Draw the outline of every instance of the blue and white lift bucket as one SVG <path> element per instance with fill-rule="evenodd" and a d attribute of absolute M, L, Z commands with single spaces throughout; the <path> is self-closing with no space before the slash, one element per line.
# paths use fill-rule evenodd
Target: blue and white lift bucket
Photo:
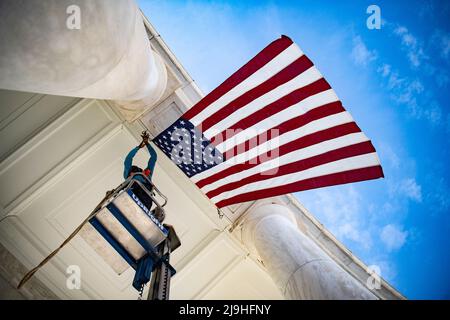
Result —
<path fill-rule="evenodd" d="M 155 216 L 154 212 L 163 212 L 163 208 L 167 202 L 167 198 L 147 179 L 148 183 L 144 184 L 134 179 L 130 178 L 117 188 L 105 202 L 94 217 L 89 220 L 90 223 L 84 225 L 80 234 L 89 245 L 119 274 L 123 273 L 130 266 L 137 272 L 151 273 L 153 267 L 161 258 L 158 254 L 158 246 L 164 242 L 169 235 L 169 231 Z M 141 199 L 137 194 L 143 195 L 143 191 L 146 199 Z M 136 289 L 140 289 L 133 283 Z M 147 186 L 151 186 L 151 191 Z"/>

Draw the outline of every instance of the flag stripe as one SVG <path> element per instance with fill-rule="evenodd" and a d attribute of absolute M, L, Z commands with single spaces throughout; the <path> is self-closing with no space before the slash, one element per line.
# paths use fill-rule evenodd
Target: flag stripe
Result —
<path fill-rule="evenodd" d="M 376 179 L 384 176 L 380 165 L 375 166 L 345 171 L 298 181 L 272 188 L 269 188 L 240 194 L 228 199 L 222 200 L 216 203 L 216 207 L 220 208 L 238 203 L 266 198 L 289 193 L 337 185 L 367 180 Z"/>
<path fill-rule="evenodd" d="M 335 114 L 345 111 L 340 102 L 333 102 L 316 108 L 298 116 L 295 115 L 300 111 L 303 111 L 303 108 L 296 108 L 296 111 L 285 110 L 286 112 L 281 113 L 274 117 L 267 119 L 267 123 L 262 123 L 255 127 L 255 132 L 263 131 L 264 125 L 270 129 L 254 137 L 246 138 L 253 133 L 249 133 L 245 130 L 235 136 L 233 140 L 228 140 L 222 144 L 217 145 L 217 149 L 222 150 L 227 147 L 227 151 L 221 151 L 230 159 L 238 153 L 247 151 L 251 147 L 255 147 L 255 140 L 258 146 L 262 142 L 266 141 L 276 135 L 280 136 L 290 131 L 305 125 L 310 122 Z M 269 122 L 275 122 L 275 124 L 270 127 Z M 293 118 L 289 118 L 289 114 L 291 114 Z M 288 120 L 278 124 L 280 122 L 287 119 Z"/>
<path fill-rule="evenodd" d="M 292 40 L 290 38 L 283 36 L 270 44 L 259 53 L 220 85 L 185 113 L 184 118 L 188 120 L 198 114 L 206 107 L 232 88 L 236 86 L 252 75 L 259 69 L 265 65 L 287 48 L 293 44 Z"/>
<path fill-rule="evenodd" d="M 369 153 L 339 160 L 321 165 L 310 168 L 303 171 L 293 173 L 281 176 L 277 176 L 269 179 L 248 184 L 224 193 L 210 199 L 215 203 L 233 197 L 239 194 L 260 190 L 271 188 L 311 178 L 335 173 L 343 171 L 347 171 L 367 167 L 375 166 L 379 164 L 378 158 L 375 153 Z"/>
<path fill-rule="evenodd" d="M 359 127 L 353 122 L 330 128 L 319 132 L 302 137 L 280 147 L 280 152 L 284 152 L 285 155 L 290 150 L 294 150 L 311 146 L 325 141 L 329 139 L 333 139 L 350 134 L 360 132 Z M 214 174 L 207 175 L 206 178 L 197 181 L 196 183 L 199 188 L 201 188 L 225 177 L 238 172 L 252 168 L 252 164 L 259 165 L 261 157 L 255 157 L 247 162 L 236 164 L 228 164 L 226 168 Z"/>
<path fill-rule="evenodd" d="M 235 138 L 230 138 L 232 139 L 228 139 L 221 143 L 216 145 L 216 149 L 220 151 L 222 153 L 228 153 L 228 151 L 232 148 L 237 145 L 239 146 L 240 142 L 239 140 Z M 329 98 L 329 100 L 324 100 L 324 102 L 329 101 L 333 101 L 333 97 L 334 95 L 332 91 L 333 90 L 329 90 L 322 93 L 325 95 L 321 97 Z M 282 113 L 281 115 L 282 119 L 280 120 L 285 120 L 290 119 L 285 117 L 289 115 L 286 113 Z M 239 138 L 244 138 L 251 139 L 251 137 L 243 137 L 241 133 Z M 348 121 L 353 121 L 353 120 L 349 114 L 347 114 L 350 120 Z M 277 119 L 276 115 L 275 117 L 272 117 L 272 119 Z M 300 126 L 295 126 L 297 127 L 293 129 L 298 129 L 299 127 Z M 252 132 L 251 131 L 251 136 L 253 136 Z M 234 155 L 229 155 L 229 157 L 233 156 Z M 313 119 L 316 120 L 320 120 L 318 119 Z M 241 152 L 244 150 L 240 150 Z M 320 95 L 322 94 L 321 92 Z"/>
<path fill-rule="evenodd" d="M 292 165 L 300 160 L 304 160 L 326 154 L 326 153 L 349 146 L 368 141 L 368 138 L 361 132 L 356 133 L 350 134 L 321 142 L 301 149 L 294 143 L 290 143 L 283 146 L 279 149 L 279 153 L 273 152 L 268 156 L 255 158 L 244 164 L 238 165 L 238 169 L 233 170 L 234 172 L 201 187 L 203 192 L 208 192 L 232 182 L 237 182 L 257 173 L 263 175 L 263 172 L 283 166 L 288 164 Z M 279 172 L 272 171 L 272 176 L 279 175 Z M 299 166 L 294 169 L 300 171 Z"/>
<path fill-rule="evenodd" d="M 204 132 L 205 136 L 211 138 L 222 131 L 235 123 L 270 104 L 300 88 L 308 85 L 321 78 L 322 76 L 315 67 L 311 67 L 304 72 L 300 74 L 293 79 L 258 97 L 238 110 L 238 112 L 234 112 L 217 122 L 210 128 Z M 203 126 L 202 129 L 206 129 Z"/>
<path fill-rule="evenodd" d="M 261 155 L 267 153 L 273 149 L 284 145 L 293 141 L 297 140 L 297 144 L 303 138 L 327 129 L 331 127 L 335 127 L 344 124 L 353 122 L 353 121 L 347 112 L 342 112 L 313 121 L 301 127 L 281 135 L 275 139 L 269 140 L 258 145 L 258 147 L 254 148 L 250 146 L 248 151 L 243 151 L 243 150 L 229 158 L 223 157 L 227 160 L 209 169 L 194 175 L 191 179 L 196 182 L 208 176 L 223 170 L 239 163 L 244 163 L 249 160 Z"/>
<path fill-rule="evenodd" d="M 312 67 L 294 79 L 285 84 L 282 85 L 245 106 L 237 112 L 233 113 L 229 116 L 213 126 L 206 133 L 205 131 L 206 136 L 211 137 L 221 132 L 225 128 L 234 124 L 244 118 L 250 116 L 252 112 L 256 112 L 261 109 L 279 99 L 293 92 L 294 91 L 322 78 L 322 76 L 316 68 Z M 333 90 L 328 90 L 323 93 L 325 94 L 323 98 L 329 99 L 331 101 L 335 101 L 339 100 Z M 322 93 L 319 93 L 313 96 L 315 100 L 319 101 Z M 313 104 L 312 101 L 309 103 Z"/>
<path fill-rule="evenodd" d="M 225 141 L 225 139 L 231 139 L 238 131 L 236 130 L 244 130 L 248 129 L 261 121 L 266 120 L 262 127 L 264 127 L 268 121 L 274 121 L 271 117 L 294 105 L 298 113 L 304 110 L 298 104 L 305 99 L 309 97 L 330 89 L 329 84 L 322 78 L 314 82 L 294 91 L 287 95 L 269 104 L 250 115 L 237 122 L 211 139 L 211 143 L 213 143 L 217 140 Z M 286 119 L 288 119 L 288 115 L 286 115 Z M 253 127 L 253 131 L 257 130 Z M 237 137 L 236 141 L 240 141 Z"/>
<path fill-rule="evenodd" d="M 200 125 L 202 131 L 208 136 L 207 130 L 217 123 L 224 119 L 231 114 L 242 108 L 263 95 L 284 84 L 288 84 L 284 87 L 290 88 L 289 92 L 295 89 L 294 83 L 295 83 L 305 79 L 298 75 L 307 70 L 313 66 L 312 62 L 304 55 L 302 56 L 285 68 L 262 83 L 246 92 L 220 109 L 210 116 L 202 121 Z M 292 82 L 289 81 L 295 79 L 297 80 Z"/>
<path fill-rule="evenodd" d="M 194 125 L 198 126 L 204 120 L 249 90 L 256 87 L 265 81 L 271 76 L 278 73 L 303 55 L 303 52 L 294 44 L 293 44 L 281 53 L 273 60 L 268 63 L 254 74 L 249 77 L 238 85 L 222 95 L 222 96 L 202 110 L 201 112 L 190 120 Z"/>
<path fill-rule="evenodd" d="M 287 163 L 278 167 L 261 172 L 245 177 L 243 177 L 237 181 L 231 182 L 221 186 L 208 192 L 202 189 L 208 197 L 212 198 L 227 191 L 229 191 L 254 182 L 270 179 L 292 173 L 296 172 L 300 172 L 313 167 L 327 163 L 363 154 L 375 152 L 375 150 L 370 141 L 366 141 L 333 150 L 311 157 Z"/>
<path fill-rule="evenodd" d="M 253 149 L 257 149 L 258 154 L 269 151 L 274 148 L 277 148 L 285 144 L 302 137 L 335 126 L 346 123 L 353 122 L 353 120 L 349 114 L 345 111 L 344 111 L 307 122 L 306 124 L 279 136 L 275 136 L 270 140 L 264 141 L 256 146 L 256 145 L 249 144 L 249 150 L 247 151 L 238 149 L 238 153 L 234 154 L 227 154 L 226 157 L 228 156 L 227 161 L 236 157 L 242 157 L 244 156 L 248 158 L 249 153 L 247 153 Z"/>
<path fill-rule="evenodd" d="M 294 43 L 285 50 L 250 76 L 245 79 L 234 87 L 229 87 L 225 89 L 210 103 L 203 108 L 197 115 L 193 116 L 190 120 L 194 125 L 197 125 L 212 114 L 250 89 L 257 86 L 266 80 L 268 76 L 273 75 L 279 72 L 303 55 L 303 52 Z"/>
<path fill-rule="evenodd" d="M 361 131 L 353 121 L 348 124 L 340 125 L 301 136 L 296 136 L 293 140 L 285 139 L 285 133 L 298 128 L 293 126 L 298 122 L 300 126 L 304 125 L 315 120 L 334 114 L 341 113 L 344 109 L 339 103 L 334 105 L 326 105 L 311 111 L 304 115 L 285 122 L 280 128 L 279 135 L 279 143 L 275 145 L 275 148 L 280 148 L 280 153 L 284 150 L 292 150 L 299 149 L 331 139 L 351 133 Z M 263 134 L 254 139 L 246 141 L 224 153 L 228 163 L 239 163 L 238 159 L 233 159 L 233 156 L 243 154 L 248 158 L 250 163 L 255 163 L 255 159 L 260 159 L 259 154 L 270 151 L 258 146 L 265 141 L 270 141 L 273 137 L 268 130 L 269 134 Z M 207 177 L 198 185 L 201 187 L 210 179 L 216 180 L 230 172 L 230 168 L 226 169 L 222 168 L 218 168 L 214 171 L 220 170 L 216 175 L 211 172 L 203 173 L 193 178 L 197 181 L 202 175 Z M 257 147 L 257 152 L 249 153 L 249 151 Z M 219 166 L 226 166 L 226 164 L 221 165 Z"/>

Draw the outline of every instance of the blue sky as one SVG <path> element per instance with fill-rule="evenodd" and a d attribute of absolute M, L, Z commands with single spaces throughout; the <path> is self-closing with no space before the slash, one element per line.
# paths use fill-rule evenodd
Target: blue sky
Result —
<path fill-rule="evenodd" d="M 367 264 L 379 266 L 382 276 L 410 299 L 450 299 L 450 180 L 448 139 L 450 135 L 450 73 L 450 23 L 446 21 L 450 14 L 450 2 L 442 1 L 247 1 L 162 1 L 140 0 L 139 5 L 205 94 L 213 89 L 269 43 L 284 34 L 292 38 L 315 64 L 335 90 L 345 106 L 365 133 L 370 137 L 379 154 L 386 178 L 377 180 L 302 192 L 295 195 L 338 239 Z M 380 30 L 369 30 L 366 25 L 366 9 L 371 3 L 380 6 L 383 23 Z"/>

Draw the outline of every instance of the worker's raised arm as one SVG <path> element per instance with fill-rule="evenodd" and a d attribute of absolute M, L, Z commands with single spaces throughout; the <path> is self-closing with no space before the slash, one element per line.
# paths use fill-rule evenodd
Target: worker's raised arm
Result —
<path fill-rule="evenodd" d="M 135 156 L 139 149 L 139 146 L 137 146 L 130 151 L 126 157 L 124 163 L 124 172 L 123 174 L 125 179 L 127 179 L 131 169 L 134 156 Z"/>
<path fill-rule="evenodd" d="M 150 144 L 151 143 L 147 143 L 146 145 L 150 155 L 150 159 L 149 159 L 147 168 L 150 170 L 150 176 L 152 176 L 154 171 L 154 169 L 157 159 L 157 154 L 155 150 Z"/>

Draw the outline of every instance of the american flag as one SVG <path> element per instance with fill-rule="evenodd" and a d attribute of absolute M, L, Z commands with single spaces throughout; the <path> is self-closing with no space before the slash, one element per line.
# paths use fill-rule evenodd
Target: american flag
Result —
<path fill-rule="evenodd" d="M 342 105 L 334 91 L 309 59 L 290 38 L 283 36 L 273 42 L 190 109 L 178 120 L 154 139 L 155 144 L 178 165 L 181 170 L 220 208 L 234 204 L 298 191 L 384 177 L 381 165 L 372 143 L 360 129 Z"/>

